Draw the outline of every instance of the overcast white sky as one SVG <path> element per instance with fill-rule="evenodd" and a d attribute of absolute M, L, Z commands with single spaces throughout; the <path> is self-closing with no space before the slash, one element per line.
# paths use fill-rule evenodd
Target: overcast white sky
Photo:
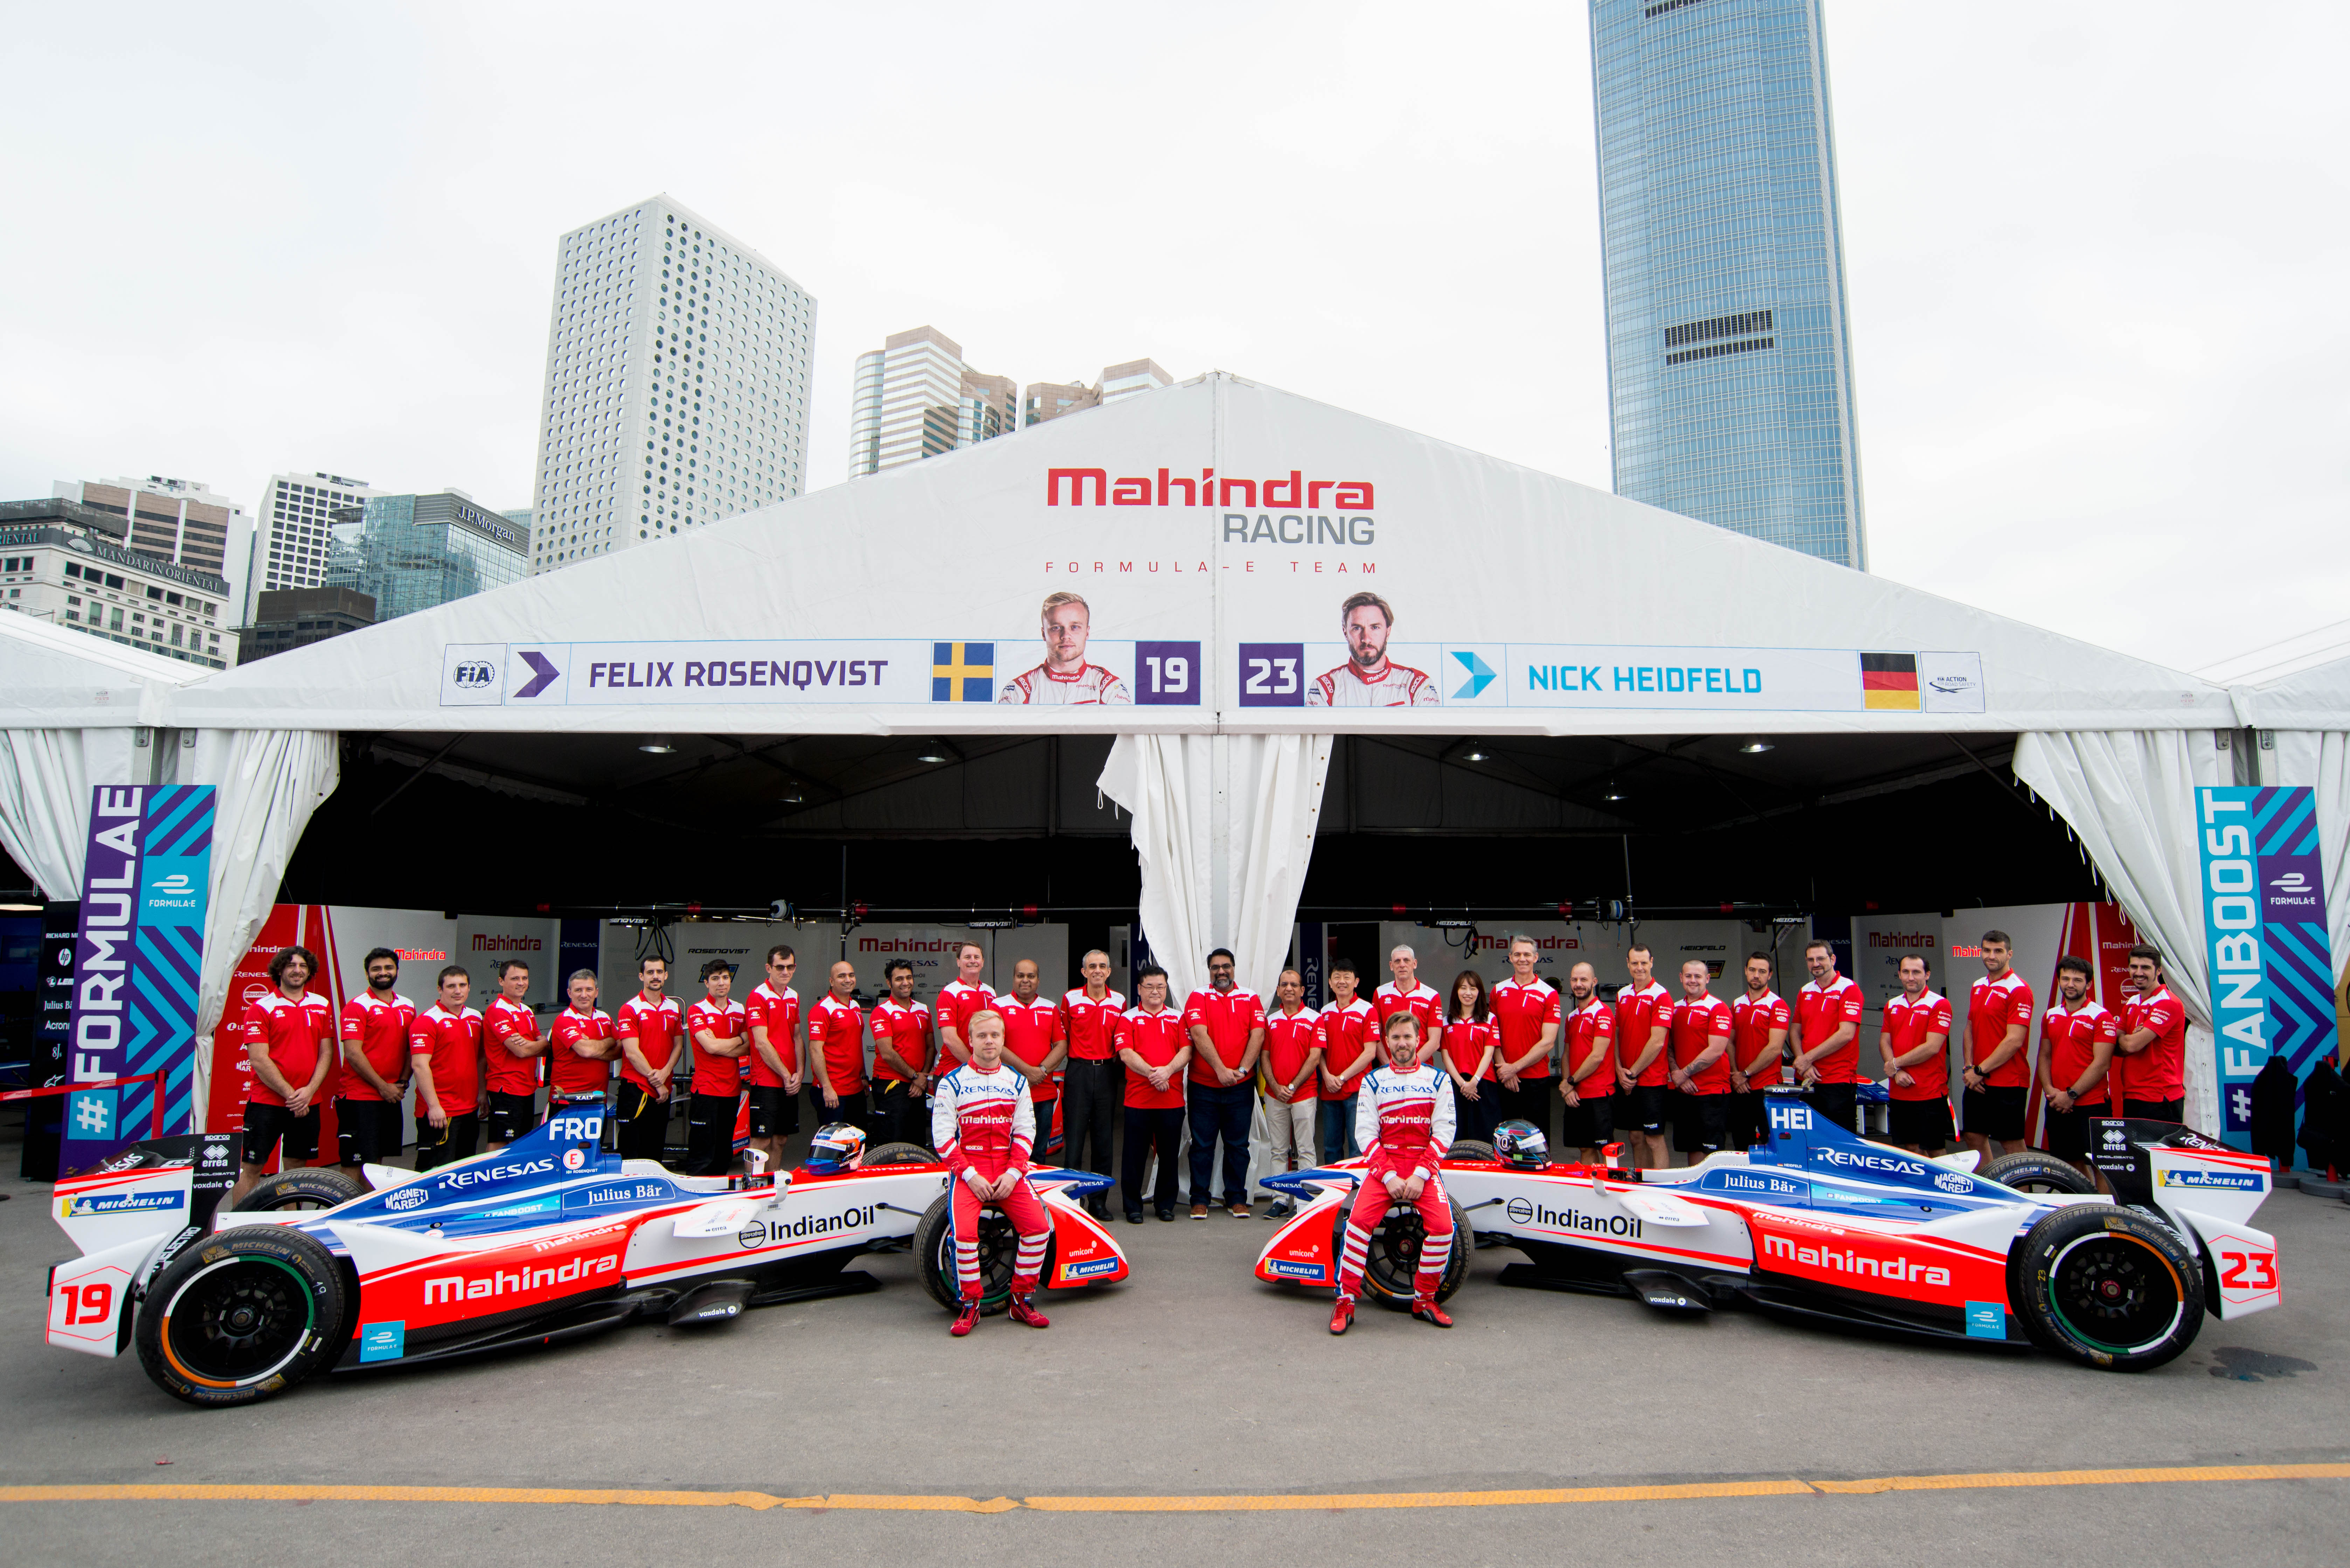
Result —
<path fill-rule="evenodd" d="M 401 490 L 459 486 L 494 507 L 526 504 L 557 234 L 660 190 L 763 252 L 820 300 L 810 467 L 815 486 L 841 482 L 852 359 L 892 330 L 933 322 L 981 369 L 1026 380 L 1093 378 L 1103 364 L 1148 354 L 1180 378 L 1222 368 L 1605 489 L 1609 478 L 1586 30 L 1581 5 L 37 5 L 9 3 L 10 109 L 0 135 L 0 497 L 47 495 L 52 479 L 157 472 L 203 480 L 251 504 L 273 471 L 327 469 Z M 2345 7 L 2277 3 L 2218 23 L 2209 5 L 1828 0 L 1869 536 L 1880 575 L 2186 668 L 2345 616 L 2350 344 Z"/>

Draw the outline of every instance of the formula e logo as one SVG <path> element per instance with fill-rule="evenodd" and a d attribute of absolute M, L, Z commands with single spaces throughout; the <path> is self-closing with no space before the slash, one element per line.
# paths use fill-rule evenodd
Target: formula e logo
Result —
<path fill-rule="evenodd" d="M 451 679 L 453 685 L 462 690 L 486 690 L 494 684 L 496 677 L 494 667 L 485 660 L 463 660 L 452 666 Z"/>
<path fill-rule="evenodd" d="M 1971 1181 L 1965 1176 L 1950 1172 L 1946 1172 L 1934 1177 L 1934 1186 L 1943 1191 L 1957 1194 L 1968 1193 L 1971 1189 Z"/>
<path fill-rule="evenodd" d="M 430 1194 L 421 1187 L 410 1187 L 396 1189 L 385 1195 L 383 1202 L 385 1210 L 397 1212 L 408 1210 L 426 1204 L 430 1199 Z"/>
<path fill-rule="evenodd" d="M 2262 1185 L 2262 1179 L 2255 1173 L 2187 1169 L 2165 1169 L 2158 1172 L 2157 1186 L 2168 1188 L 2259 1190 Z"/>
<path fill-rule="evenodd" d="M 175 873 L 151 882 L 149 888 L 151 892 L 167 897 L 179 897 L 186 895 L 192 891 L 192 882 L 191 877 L 184 873 Z"/>
<path fill-rule="evenodd" d="M 2271 887 L 2288 893 L 2302 893 L 2309 890 L 2308 879 L 2302 871 L 2291 871 L 2271 880 Z"/>

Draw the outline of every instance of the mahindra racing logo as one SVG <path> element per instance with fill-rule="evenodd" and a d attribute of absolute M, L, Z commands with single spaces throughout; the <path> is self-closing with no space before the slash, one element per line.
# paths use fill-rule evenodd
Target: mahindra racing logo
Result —
<path fill-rule="evenodd" d="M 474 1276 L 459 1274 L 427 1278 L 423 1283 L 423 1304 L 427 1306 L 469 1301 L 493 1299 L 508 1294 L 544 1294 L 564 1286 L 590 1281 L 619 1270 L 620 1261 L 616 1253 L 596 1258 L 575 1258 L 557 1267 L 531 1268 L 526 1266 Z"/>
<path fill-rule="evenodd" d="M 1065 491 L 1073 505 L 1230 507 L 1239 505 L 1308 510 L 1327 506 L 1336 510 L 1367 512 L 1374 508 L 1374 485 L 1366 480 L 1305 480 L 1301 470 L 1291 470 L 1285 478 L 1252 479 L 1217 476 L 1213 467 L 1203 469 L 1198 480 L 1159 467 L 1155 482 L 1142 475 L 1110 479 L 1104 468 L 1048 468 L 1046 504 L 1059 505 Z"/>
<path fill-rule="evenodd" d="M 476 933 L 472 940 L 472 950 L 478 952 L 503 952 L 540 951 L 543 946 L 541 939 L 536 937 Z"/>
<path fill-rule="evenodd" d="M 1855 1251 L 1804 1244 L 1792 1238 L 1768 1233 L 1763 1239 L 1765 1259 L 1782 1261 L 1822 1272 L 1847 1274 L 1855 1279 L 1868 1278 L 1898 1282 L 1919 1282 L 1931 1286 L 1949 1286 L 1952 1280 L 1946 1266 L 1921 1263 L 1901 1256 L 1876 1257 Z"/>

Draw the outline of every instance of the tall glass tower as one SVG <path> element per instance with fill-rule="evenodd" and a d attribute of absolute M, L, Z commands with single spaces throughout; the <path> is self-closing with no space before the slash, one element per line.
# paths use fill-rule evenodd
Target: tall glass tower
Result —
<path fill-rule="evenodd" d="M 1590 0 L 1615 480 L 1617 493 L 1863 570 L 1867 567 L 1830 104 L 1820 0 Z"/>

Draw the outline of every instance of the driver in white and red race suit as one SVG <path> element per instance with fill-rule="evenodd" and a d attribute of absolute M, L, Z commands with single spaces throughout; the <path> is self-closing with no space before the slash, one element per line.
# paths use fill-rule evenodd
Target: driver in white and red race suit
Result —
<path fill-rule="evenodd" d="M 981 1210 L 991 1203 L 1001 1210 L 1014 1227 L 1018 1240 L 1007 1313 L 1014 1321 L 1042 1330 L 1050 1321 L 1035 1308 L 1033 1295 L 1051 1235 L 1051 1223 L 1041 1200 L 1027 1179 L 1036 1123 L 1028 1080 L 1002 1062 L 1006 1026 L 1001 1013 L 983 1008 L 966 1020 L 970 1060 L 938 1081 L 932 1090 L 932 1142 L 952 1174 L 952 1231 L 962 1306 L 950 1332 L 958 1338 L 972 1332 L 982 1314 L 982 1286 L 978 1246 Z"/>
<path fill-rule="evenodd" d="M 1342 1335 L 1352 1324 L 1370 1239 L 1393 1206 L 1415 1208 L 1425 1229 L 1416 1263 L 1412 1315 L 1448 1329 L 1453 1322 L 1436 1300 L 1453 1241 L 1453 1216 L 1440 1177 L 1441 1158 L 1453 1141 L 1457 1115 L 1451 1085 L 1441 1071 L 1418 1061 L 1419 1023 L 1409 1012 L 1398 1012 L 1385 1021 L 1386 1064 L 1365 1075 L 1357 1095 L 1357 1141 L 1368 1163 L 1357 1185 L 1345 1231 L 1337 1294 L 1330 1333 Z"/>

